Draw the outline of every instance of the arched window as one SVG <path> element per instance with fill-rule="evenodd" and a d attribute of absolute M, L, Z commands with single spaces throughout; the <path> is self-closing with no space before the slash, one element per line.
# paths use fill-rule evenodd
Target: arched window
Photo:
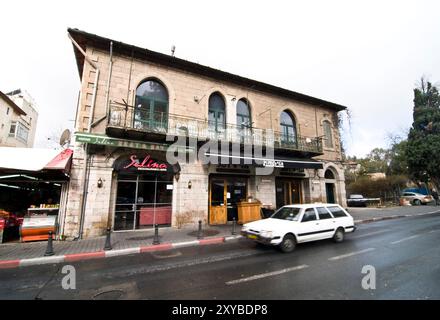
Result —
<path fill-rule="evenodd" d="M 209 101 L 209 107 L 208 120 L 209 128 L 210 132 L 214 134 L 214 137 L 218 137 L 220 133 L 221 134 L 225 132 L 226 121 L 225 104 L 223 97 L 217 91 L 210 96 Z"/>
<path fill-rule="evenodd" d="M 291 144 L 296 143 L 297 136 L 296 133 L 296 124 L 294 119 L 291 113 L 286 110 L 281 113 L 280 119 L 281 133 L 281 139 L 283 143 L 286 143 Z"/>
<path fill-rule="evenodd" d="M 325 176 L 324 174 L 325 179 L 332 179 L 334 180 L 335 178 L 334 173 L 329 169 L 328 168 L 325 172 Z"/>
<path fill-rule="evenodd" d="M 237 103 L 236 109 L 237 108 L 236 114 L 237 116 L 237 125 L 243 127 L 251 127 L 251 117 L 250 113 L 249 102 L 245 99 L 240 99 Z"/>
<path fill-rule="evenodd" d="M 141 83 L 136 90 L 134 120 L 134 128 L 138 129 L 166 131 L 168 124 L 168 101 L 169 99 L 167 89 L 158 81 L 150 79 Z"/>
<path fill-rule="evenodd" d="M 323 120 L 324 141 L 324 146 L 328 148 L 332 148 L 333 147 L 332 132 L 331 125 L 329 121 L 325 120 L 324 122 Z"/>
<path fill-rule="evenodd" d="M 238 101 L 236 107 L 236 122 L 241 143 L 248 142 L 250 141 L 251 137 L 251 128 L 252 126 L 250 110 L 249 106 L 249 102 L 245 99 L 243 98 Z"/>

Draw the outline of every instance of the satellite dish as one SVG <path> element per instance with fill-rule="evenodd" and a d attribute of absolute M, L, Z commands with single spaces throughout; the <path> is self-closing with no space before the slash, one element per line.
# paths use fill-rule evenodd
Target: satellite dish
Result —
<path fill-rule="evenodd" d="M 69 129 L 65 129 L 62 134 L 60 138 L 60 142 L 59 142 L 61 146 L 63 146 L 67 143 L 68 144 L 70 144 L 71 133 Z"/>

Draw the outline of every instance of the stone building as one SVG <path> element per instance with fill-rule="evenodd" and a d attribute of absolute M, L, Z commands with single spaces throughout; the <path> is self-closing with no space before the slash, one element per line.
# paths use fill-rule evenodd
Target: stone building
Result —
<path fill-rule="evenodd" d="M 0 91 L 0 146 L 15 147 L 33 147 L 35 136 L 38 114 L 34 107 L 35 104 L 30 96 L 27 92 L 20 89 L 5 94 Z"/>
<path fill-rule="evenodd" d="M 344 106 L 218 70 L 195 63 L 84 32 L 76 29 L 69 29 L 68 34 L 72 42 L 81 83 L 81 91 L 75 125 L 75 145 L 66 215 L 62 220 L 62 232 L 69 237 L 89 237 L 101 235 L 108 226 L 116 231 L 150 228 L 155 224 L 176 227 L 201 220 L 206 224 L 223 224 L 237 218 L 237 204 L 251 198 L 259 200 L 263 207 L 273 209 L 289 203 L 334 202 L 345 206 L 345 186 L 338 123 L 338 112 L 344 110 Z"/>

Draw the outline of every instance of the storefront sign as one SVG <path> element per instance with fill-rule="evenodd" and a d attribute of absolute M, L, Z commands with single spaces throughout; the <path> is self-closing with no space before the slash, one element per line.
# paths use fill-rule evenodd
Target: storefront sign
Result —
<path fill-rule="evenodd" d="M 278 168 L 284 168 L 284 162 L 279 160 L 264 160 L 263 163 L 263 167 Z"/>
<path fill-rule="evenodd" d="M 127 169 L 128 169 L 132 167 L 137 168 L 137 170 L 155 171 L 167 171 L 168 165 L 164 163 L 160 163 L 152 159 L 151 159 L 150 155 L 148 155 L 140 162 L 136 155 L 131 155 L 130 158 L 131 162 L 127 165 L 122 168 Z"/>
<path fill-rule="evenodd" d="M 169 150 L 170 146 L 169 144 L 153 143 L 141 142 L 142 141 L 115 138 L 104 135 L 101 135 L 76 132 L 75 137 L 77 142 L 117 147 L 123 147 L 127 148 L 140 149 L 161 151 L 165 152 Z M 177 151 L 180 152 L 192 153 L 194 151 L 191 147 L 186 147 L 188 148 L 176 146 Z"/>
<path fill-rule="evenodd" d="M 157 161 L 147 154 L 142 158 L 136 155 L 132 155 L 127 159 L 123 159 L 122 163 L 118 164 L 116 169 L 119 169 L 120 171 L 124 171 L 128 170 L 133 171 L 133 170 L 140 171 L 167 171 L 168 167 L 167 163 Z"/>

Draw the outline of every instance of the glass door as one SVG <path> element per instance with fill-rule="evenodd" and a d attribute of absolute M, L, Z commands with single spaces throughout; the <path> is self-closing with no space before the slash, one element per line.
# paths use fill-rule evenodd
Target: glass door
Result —
<path fill-rule="evenodd" d="M 134 229 L 134 225 L 136 208 L 136 188 L 137 186 L 136 181 L 119 181 L 117 189 L 117 196 L 115 210 L 114 226 L 114 230 L 130 230 Z"/>
<path fill-rule="evenodd" d="M 276 179 L 276 202 L 277 208 L 287 205 L 292 204 L 298 204 L 302 203 L 301 194 L 301 180 L 296 180 Z"/>

